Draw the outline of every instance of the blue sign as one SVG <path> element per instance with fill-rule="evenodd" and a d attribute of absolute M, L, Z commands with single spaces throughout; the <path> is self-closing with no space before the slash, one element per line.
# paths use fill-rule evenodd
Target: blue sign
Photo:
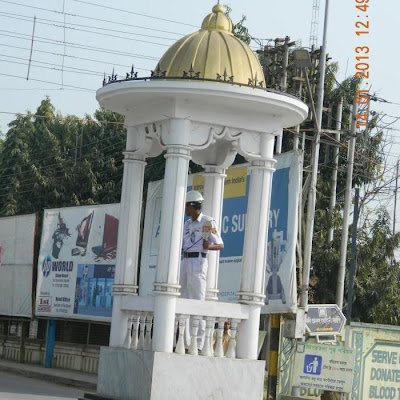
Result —
<path fill-rule="evenodd" d="M 221 223 L 221 235 L 224 242 L 224 248 L 221 252 L 220 257 L 235 257 L 242 256 L 243 252 L 243 248 L 245 227 L 245 223 L 247 208 L 247 196 L 245 197 L 240 197 L 224 199 L 223 208 L 223 213 Z"/>
<path fill-rule="evenodd" d="M 112 311 L 112 284 L 114 283 L 115 265 L 83 264 L 79 264 L 76 282 L 74 309 L 74 314 L 111 317 Z"/>
<path fill-rule="evenodd" d="M 319 375 L 321 374 L 322 362 L 322 357 L 317 355 L 306 354 L 304 360 L 304 365 L 303 372 L 306 374 L 315 375 Z"/>

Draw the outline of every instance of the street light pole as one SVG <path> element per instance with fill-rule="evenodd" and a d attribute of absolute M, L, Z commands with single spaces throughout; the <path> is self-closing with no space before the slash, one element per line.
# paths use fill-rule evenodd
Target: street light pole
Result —
<path fill-rule="evenodd" d="M 327 32 L 329 9 L 329 0 L 326 0 L 325 7 L 324 27 L 323 36 L 323 43 L 321 48 L 319 68 L 319 74 L 317 106 L 315 109 L 309 81 L 307 69 L 304 66 L 305 78 L 309 94 L 315 128 L 315 133 L 312 148 L 310 189 L 308 195 L 307 213 L 306 228 L 304 244 L 304 260 L 302 278 L 300 290 L 300 302 L 299 307 L 307 313 L 309 282 L 311 266 L 312 241 L 313 237 L 316 197 L 316 189 L 317 183 L 320 140 L 324 91 L 326 59 Z M 292 387 L 292 395 L 296 396 L 300 396 L 300 387 Z M 305 327 L 305 319 L 304 321 L 304 329 Z M 305 340 L 305 335 L 302 339 Z"/>
<path fill-rule="evenodd" d="M 326 0 L 325 7 L 325 11 L 323 37 L 323 43 L 321 49 L 319 65 L 319 79 L 317 91 L 316 120 L 316 131 L 313 142 L 312 155 L 311 181 L 308 196 L 307 215 L 304 250 L 304 264 L 300 297 L 300 307 L 306 309 L 308 305 L 308 294 L 309 280 L 311 265 L 312 244 L 315 214 L 316 192 L 320 143 L 320 136 L 322 121 L 322 117 L 324 93 L 324 88 L 326 61 L 327 32 L 329 9 L 329 0 Z"/>

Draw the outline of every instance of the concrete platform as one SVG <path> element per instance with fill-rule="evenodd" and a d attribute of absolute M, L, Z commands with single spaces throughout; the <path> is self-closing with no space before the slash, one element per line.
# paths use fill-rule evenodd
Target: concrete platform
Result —
<path fill-rule="evenodd" d="M 141 350 L 133 351 L 121 348 L 102 347 L 100 355 L 99 374 L 97 390 L 100 399 L 131 400 L 180 400 L 184 399 L 199 400 L 211 399 L 254 400 L 261 400 L 263 396 L 263 389 L 265 366 L 264 361 L 182 355 Z"/>

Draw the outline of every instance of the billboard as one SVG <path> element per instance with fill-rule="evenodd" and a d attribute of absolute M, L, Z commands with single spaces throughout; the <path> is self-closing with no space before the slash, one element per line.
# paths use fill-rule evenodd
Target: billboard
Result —
<path fill-rule="evenodd" d="M 263 311 L 269 313 L 278 313 L 295 312 L 297 305 L 295 259 L 298 219 L 298 205 L 301 164 L 301 158 L 299 152 L 289 152 L 276 157 L 277 163 L 273 178 L 268 231 L 267 256 L 265 261 L 266 273 L 266 304 Z M 220 255 L 219 278 L 219 300 L 229 302 L 235 302 L 240 285 L 244 236 L 246 225 L 247 202 L 250 179 L 246 165 L 240 165 L 229 168 L 226 173 L 222 217 L 220 231 L 225 246 Z M 140 295 L 151 295 L 155 276 L 159 243 L 163 181 L 149 183 L 143 238 L 139 291 Z M 201 175 L 189 175 L 188 180 L 188 189 L 203 191 L 204 179 Z"/>
<path fill-rule="evenodd" d="M 350 331 L 349 344 L 354 348 L 356 355 L 355 374 L 352 391 L 350 399 L 354 400 L 371 399 L 400 399 L 400 328 L 396 326 L 356 323 L 351 323 Z"/>
<path fill-rule="evenodd" d="M 40 316 L 73 318 L 89 320 L 110 321 L 112 309 L 112 286 L 114 279 L 117 250 L 117 244 L 119 217 L 119 204 L 50 209 L 44 211 L 42 235 L 38 263 L 36 306 L 36 315 Z"/>
<path fill-rule="evenodd" d="M 34 257 L 34 243 L 36 223 L 36 214 L 24 215 L 0 218 L 0 315 L 32 317 L 32 277 Z"/>

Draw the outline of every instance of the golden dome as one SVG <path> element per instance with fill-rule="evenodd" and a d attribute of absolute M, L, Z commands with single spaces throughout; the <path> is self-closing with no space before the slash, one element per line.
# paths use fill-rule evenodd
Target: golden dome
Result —
<path fill-rule="evenodd" d="M 182 78 L 218 81 L 261 87 L 265 87 L 263 71 L 257 57 L 246 44 L 232 34 L 233 24 L 229 17 L 225 15 L 225 10 L 222 5 L 218 4 L 213 7 L 212 13 L 205 17 L 200 30 L 182 38 L 169 48 L 160 60 L 156 69 L 153 73 L 153 77 L 164 78 Z"/>

